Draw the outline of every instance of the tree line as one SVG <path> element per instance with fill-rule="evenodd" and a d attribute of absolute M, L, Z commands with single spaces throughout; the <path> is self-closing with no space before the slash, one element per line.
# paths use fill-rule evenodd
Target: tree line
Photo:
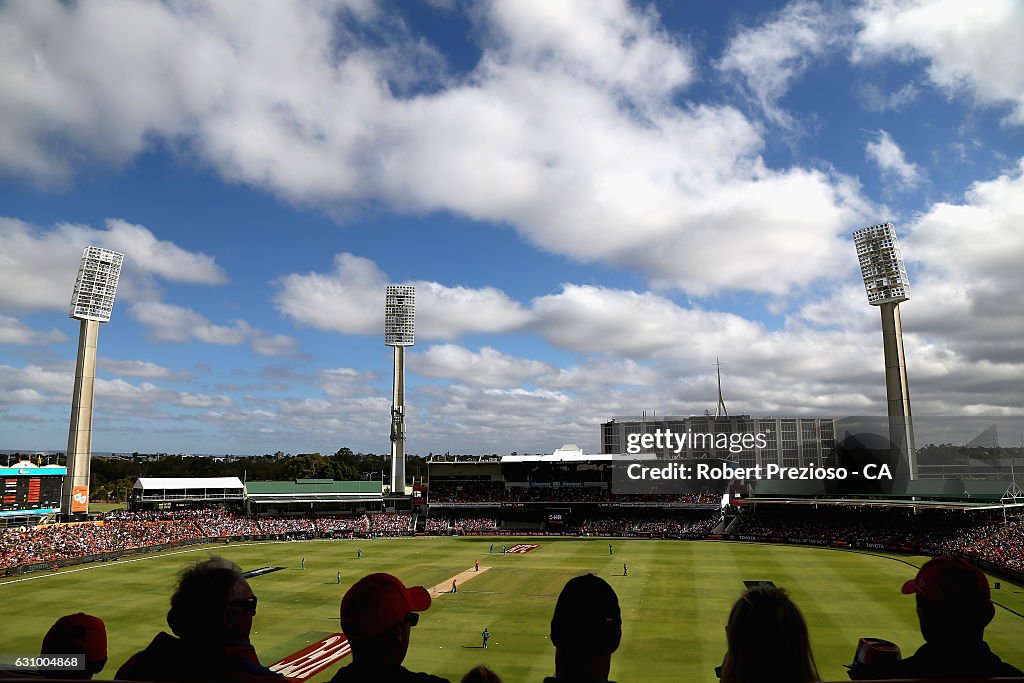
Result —
<path fill-rule="evenodd" d="M 345 481 L 387 479 L 389 467 L 387 457 L 383 455 L 356 453 L 345 446 L 331 455 L 316 453 L 290 455 L 280 452 L 258 456 L 217 459 L 211 457 L 133 453 L 131 459 L 95 456 L 91 460 L 90 494 L 93 499 L 124 500 L 137 478 L 144 477 L 183 478 L 235 476 L 248 481 L 288 481 L 298 479 L 327 479 Z M 426 477 L 426 458 L 414 455 L 406 455 L 406 472 L 408 477 Z"/>

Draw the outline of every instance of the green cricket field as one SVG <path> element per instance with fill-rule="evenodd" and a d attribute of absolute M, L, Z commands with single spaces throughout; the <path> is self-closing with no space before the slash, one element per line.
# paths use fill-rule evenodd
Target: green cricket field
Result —
<path fill-rule="evenodd" d="M 373 572 L 392 572 L 408 585 L 450 587 L 453 577 L 461 575 L 457 593 L 439 593 L 414 630 L 405 666 L 458 681 L 473 665 L 486 664 L 509 682 L 535 682 L 553 673 L 554 650 L 547 637 L 556 596 L 568 579 L 590 571 L 608 581 L 619 595 L 623 622 L 622 645 L 613 658 L 611 678 L 620 681 L 713 681 L 725 647 L 724 626 L 732 604 L 744 589 L 744 581 L 771 581 L 789 591 L 807 619 L 818 668 L 825 680 L 848 680 L 843 664 L 851 663 L 859 636 L 881 637 L 898 643 L 907 656 L 921 644 L 913 597 L 900 594 L 900 587 L 927 558 L 818 548 L 726 542 L 607 539 L 459 537 L 220 544 L 0 580 L 4 653 L 37 654 L 43 634 L 60 615 L 83 611 L 100 617 L 107 624 L 110 662 L 98 678 L 112 678 L 118 667 L 134 652 L 145 647 L 159 629 L 168 630 L 165 618 L 176 574 L 188 564 L 215 554 L 231 559 L 247 571 L 268 567 L 284 568 L 249 579 L 260 603 L 251 638 L 263 663 L 268 665 L 339 630 L 338 607 L 343 593 L 360 577 Z M 997 614 L 986 632 L 987 642 L 1005 660 L 1024 669 L 1024 588 L 1001 579 L 1002 588 L 993 591 Z M 527 551 L 501 554 L 501 546 L 535 546 Z M 311 680 L 327 681 L 338 668 L 336 664 Z M 483 649 L 480 635 L 486 626 L 491 634 L 489 649 Z"/>

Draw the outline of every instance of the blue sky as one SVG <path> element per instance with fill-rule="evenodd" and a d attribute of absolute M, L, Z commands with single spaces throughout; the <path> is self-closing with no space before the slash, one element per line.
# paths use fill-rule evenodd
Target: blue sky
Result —
<path fill-rule="evenodd" d="M 382 338 L 384 285 L 394 282 L 418 286 L 417 342 L 408 363 L 409 452 L 548 452 L 568 441 L 596 451 L 600 422 L 614 415 L 701 413 L 715 404 L 714 360 L 722 358 L 727 407 L 734 413 L 828 415 L 885 413 L 878 312 L 866 304 L 850 232 L 886 220 L 898 226 L 914 298 L 902 306 L 914 412 L 923 415 L 1019 415 L 1024 352 L 1024 6 L 1014 0 L 745 3 L 496 2 L 347 2 L 6 2 L 0 14 L 0 447 L 55 450 L 65 445 L 78 325 L 65 313 L 82 248 L 92 243 L 126 253 L 117 304 L 100 337 L 93 450 L 237 453 L 387 451 L 391 355 Z"/>

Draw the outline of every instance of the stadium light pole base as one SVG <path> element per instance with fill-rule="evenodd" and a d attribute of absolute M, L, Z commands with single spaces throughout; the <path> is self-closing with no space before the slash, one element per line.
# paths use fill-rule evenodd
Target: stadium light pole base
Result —
<path fill-rule="evenodd" d="M 390 491 L 392 495 L 405 495 L 405 449 L 404 394 L 404 354 L 405 348 L 401 346 L 394 346 L 394 367 L 391 435 Z"/>
<path fill-rule="evenodd" d="M 910 480 L 917 480 L 917 465 L 908 382 L 900 316 L 898 303 L 884 303 L 879 305 L 883 336 L 887 400 L 887 411 L 889 426 L 891 449 L 895 467 L 894 478 L 906 477 Z"/>
<path fill-rule="evenodd" d="M 88 513 L 94 392 L 99 322 L 95 320 L 81 320 L 74 386 L 66 458 L 67 471 L 62 490 L 60 511 L 63 520 Z"/>

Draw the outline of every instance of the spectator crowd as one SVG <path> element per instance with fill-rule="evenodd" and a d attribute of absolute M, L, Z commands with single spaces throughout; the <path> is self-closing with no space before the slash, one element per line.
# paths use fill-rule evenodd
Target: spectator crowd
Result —
<path fill-rule="evenodd" d="M 502 482 L 461 481 L 432 483 L 428 494 L 430 503 L 452 504 L 497 503 L 509 502 L 522 503 L 633 503 L 637 502 L 702 505 L 714 506 L 721 503 L 723 491 L 703 491 L 695 493 L 624 495 L 613 494 L 606 483 L 568 486 L 564 484 L 559 486 L 542 485 L 528 486 L 506 485 Z"/>
<path fill-rule="evenodd" d="M 384 536 L 410 533 L 414 525 L 412 513 L 375 514 L 346 517 L 247 517 L 219 509 L 194 509 L 170 511 L 109 512 L 102 521 L 6 528 L 0 529 L 0 569 L 7 569 L 21 565 L 43 563 L 59 564 L 74 558 L 208 539 L 248 537 L 278 537 L 296 535 L 315 535 L 326 536 L 355 534 Z"/>
<path fill-rule="evenodd" d="M 248 517 L 218 509 L 137 512 L 119 511 L 106 514 L 103 521 L 0 529 L 0 570 L 27 564 L 60 563 L 74 558 L 170 544 L 220 538 L 359 535 L 381 536 L 414 534 L 417 519 L 412 513 L 374 513 L 351 516 L 285 517 Z M 1017 571 L 1024 571 L 1024 519 L 1003 520 L 1001 516 L 937 511 L 914 515 L 896 510 L 821 508 L 808 515 L 804 512 L 760 510 L 738 514 L 728 530 L 729 535 L 787 539 L 808 539 L 827 544 L 838 542 L 913 549 L 931 553 L 956 553 Z M 723 518 L 718 511 L 680 510 L 628 511 L 610 508 L 598 510 L 581 521 L 567 520 L 557 531 L 585 535 L 704 535 L 712 532 Z M 476 513 L 429 516 L 424 527 L 428 533 L 487 533 L 501 530 L 501 519 Z"/>
<path fill-rule="evenodd" d="M 758 537 L 789 539 L 813 539 L 825 543 L 842 542 L 854 544 L 872 544 L 899 549 L 910 548 L 931 554 L 954 553 L 985 561 L 1016 571 L 1024 571 L 1024 519 L 1004 520 L 1001 513 L 971 514 L 960 511 L 929 511 L 919 514 L 889 509 L 815 509 L 813 514 L 786 510 L 747 512 L 740 514 L 728 529 L 730 534 Z"/>

